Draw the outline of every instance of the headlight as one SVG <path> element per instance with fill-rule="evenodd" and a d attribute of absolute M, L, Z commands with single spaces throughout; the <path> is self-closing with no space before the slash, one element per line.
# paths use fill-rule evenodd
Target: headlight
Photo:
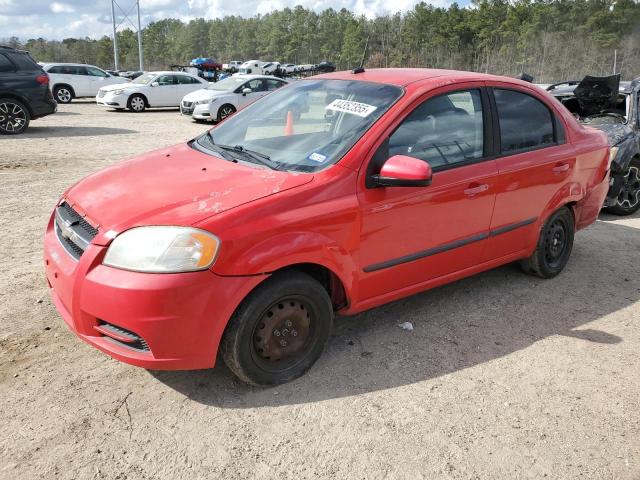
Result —
<path fill-rule="evenodd" d="M 115 90 L 111 92 L 115 95 L 119 95 L 123 93 L 125 91 L 122 89 L 117 89 L 119 90 Z"/>
<path fill-rule="evenodd" d="M 188 227 L 154 226 L 131 228 L 117 236 L 109 247 L 102 264 L 121 269 L 153 273 L 174 273 L 204 270 L 210 267 L 215 260 L 220 242 L 216 236 L 206 231 Z"/>
<path fill-rule="evenodd" d="M 618 153 L 619 149 L 619 147 L 615 146 L 610 148 L 610 153 L 609 157 L 608 168 L 610 168 L 612 163 L 615 159 Z"/>
<path fill-rule="evenodd" d="M 213 99 L 209 99 L 199 100 L 194 102 L 194 105 L 199 105 L 211 103 L 215 102 L 215 98 L 211 98 Z"/>

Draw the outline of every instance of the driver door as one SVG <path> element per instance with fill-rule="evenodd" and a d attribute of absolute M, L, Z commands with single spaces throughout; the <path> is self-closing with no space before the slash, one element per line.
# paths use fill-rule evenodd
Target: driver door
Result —
<path fill-rule="evenodd" d="M 367 178 L 379 172 L 382 165 L 391 155 L 407 155 L 429 162 L 433 172 L 432 185 L 421 187 L 375 187 L 365 180 L 365 187 L 358 192 L 362 220 L 359 264 L 363 272 L 360 285 L 363 300 L 415 285 L 476 266 L 480 261 L 486 246 L 495 199 L 495 180 L 497 169 L 495 161 L 486 158 L 490 122 L 488 114 L 487 97 L 480 85 L 461 90 L 459 84 L 454 89 L 442 90 L 416 106 L 383 142 L 371 158 L 365 174 Z"/>
<path fill-rule="evenodd" d="M 154 107 L 170 106 L 177 105 L 180 99 L 177 99 L 178 95 L 178 86 L 176 76 L 172 74 L 165 74 L 157 77 L 154 81 L 158 83 L 158 86 L 150 86 L 147 94 L 150 105 Z"/>
<path fill-rule="evenodd" d="M 253 79 L 246 82 L 239 87 L 236 91 L 238 95 L 238 109 L 242 108 L 260 98 L 268 93 L 265 87 L 262 79 Z M 247 88 L 251 89 L 251 92 L 244 94 L 243 90 Z"/>

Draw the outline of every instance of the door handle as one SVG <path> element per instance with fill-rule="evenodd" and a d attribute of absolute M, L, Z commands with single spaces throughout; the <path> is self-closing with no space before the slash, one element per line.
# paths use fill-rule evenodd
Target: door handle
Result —
<path fill-rule="evenodd" d="M 570 169 L 570 165 L 567 163 L 561 163 L 563 164 L 559 164 L 552 168 L 552 171 L 555 173 L 560 173 L 568 171 Z"/>
<path fill-rule="evenodd" d="M 477 185 L 479 184 L 473 184 L 463 191 L 466 196 L 472 197 L 489 189 L 489 185 L 487 184 Z"/>

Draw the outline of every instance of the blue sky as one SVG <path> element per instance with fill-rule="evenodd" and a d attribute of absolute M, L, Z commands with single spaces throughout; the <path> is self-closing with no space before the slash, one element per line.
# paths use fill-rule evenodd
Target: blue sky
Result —
<path fill-rule="evenodd" d="M 89 36 L 94 38 L 110 34 L 111 30 L 110 0 L 0 0 L 0 39 L 15 36 L 25 39 L 35 37 L 54 39 Z M 140 0 L 143 24 L 163 18 L 178 18 L 187 20 L 198 17 L 217 18 L 229 15 L 249 16 L 268 13 L 273 10 L 300 5 L 319 11 L 331 7 L 337 9 L 346 8 L 356 13 L 371 17 L 381 14 L 411 9 L 420 0 L 344 0 L 244 0 L 240 1 L 220 0 Z M 135 5 L 135 0 L 116 0 L 126 13 Z M 429 3 L 439 6 L 448 6 L 452 0 L 430 0 Z M 135 10 L 131 10 L 132 14 L 131 18 L 135 21 Z M 462 0 L 459 4 L 466 4 L 469 0 Z"/>

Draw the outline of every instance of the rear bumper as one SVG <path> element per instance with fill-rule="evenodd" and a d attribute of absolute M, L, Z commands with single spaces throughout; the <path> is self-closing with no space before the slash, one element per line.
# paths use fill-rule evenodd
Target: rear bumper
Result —
<path fill-rule="evenodd" d="M 116 359 L 134 365 L 150 369 L 175 370 L 209 368 L 214 366 L 220 339 L 228 321 L 239 304 L 253 288 L 263 280 L 265 276 L 239 277 L 221 277 L 209 271 L 175 274 L 151 274 L 126 271 L 105 266 L 101 264 L 107 247 L 91 244 L 77 261 L 66 252 L 60 243 L 50 221 L 45 237 L 44 251 L 45 269 L 53 303 L 69 328 L 84 341 Z M 123 335 L 105 333 L 104 323 L 136 334 L 149 349 L 137 348 L 122 340 Z"/>
<path fill-rule="evenodd" d="M 57 112 L 57 102 L 52 99 L 45 99 L 47 100 L 32 102 L 31 104 L 31 108 L 33 112 L 32 119 L 37 119 Z"/>

